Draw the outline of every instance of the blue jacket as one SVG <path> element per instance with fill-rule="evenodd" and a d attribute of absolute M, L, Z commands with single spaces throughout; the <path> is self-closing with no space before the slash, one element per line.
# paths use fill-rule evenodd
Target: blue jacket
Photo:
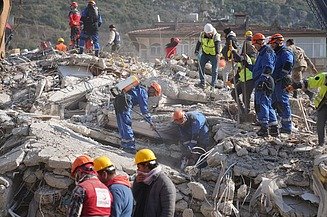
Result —
<path fill-rule="evenodd" d="M 182 125 L 179 125 L 180 132 L 181 136 L 181 140 L 182 142 L 194 140 L 197 140 L 202 132 L 205 127 L 207 130 L 207 123 L 206 118 L 203 114 L 199 112 L 194 111 L 192 112 L 186 112 L 186 116 L 187 118 L 186 122 Z"/>
<path fill-rule="evenodd" d="M 83 30 L 86 34 L 90 34 L 90 35 L 94 34 L 98 32 L 98 29 L 101 25 L 103 21 L 101 15 L 99 14 L 98 7 L 94 6 L 91 6 L 89 3 L 88 6 L 82 11 L 80 20 L 83 26 Z"/>
<path fill-rule="evenodd" d="M 253 80 L 256 81 L 260 76 L 260 75 L 268 69 L 272 72 L 273 72 L 275 66 L 276 60 L 276 55 L 274 51 L 270 46 L 266 45 L 264 45 L 259 51 L 256 61 L 254 65 L 249 65 L 249 67 L 248 67 L 253 74 Z"/>
<path fill-rule="evenodd" d="M 151 116 L 148 110 L 148 93 L 145 87 L 139 85 L 135 87 L 134 87 L 126 93 L 131 97 L 130 100 L 130 108 L 132 108 L 137 105 L 139 105 L 141 113 L 146 117 L 148 121 L 151 121 Z"/>
<path fill-rule="evenodd" d="M 276 83 L 277 81 L 285 77 L 286 75 L 290 75 L 291 73 L 292 68 L 293 64 L 293 59 L 294 59 L 292 51 L 287 48 L 287 47 L 283 45 L 284 46 L 278 47 L 279 48 L 275 49 L 276 57 L 276 63 L 275 68 L 272 75 Z"/>

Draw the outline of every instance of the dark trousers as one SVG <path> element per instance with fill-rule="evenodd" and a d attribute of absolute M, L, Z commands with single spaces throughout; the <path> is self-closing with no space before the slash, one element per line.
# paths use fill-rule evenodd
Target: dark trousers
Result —
<path fill-rule="evenodd" d="M 250 103 L 251 95 L 253 91 L 254 87 L 254 82 L 253 80 L 249 80 L 244 83 L 239 81 L 235 86 L 236 87 L 232 90 L 231 94 L 234 100 L 237 102 L 236 99 L 236 92 L 238 96 L 241 94 L 242 94 L 242 101 L 239 97 L 239 102 L 238 107 L 241 109 L 242 113 L 248 114 L 250 110 Z M 244 94 L 245 93 L 247 94 Z"/>
<path fill-rule="evenodd" d="M 325 135 L 325 128 L 327 120 L 327 104 L 323 104 L 321 108 L 320 107 L 317 113 L 317 129 L 318 139 L 319 145 L 324 145 Z"/>

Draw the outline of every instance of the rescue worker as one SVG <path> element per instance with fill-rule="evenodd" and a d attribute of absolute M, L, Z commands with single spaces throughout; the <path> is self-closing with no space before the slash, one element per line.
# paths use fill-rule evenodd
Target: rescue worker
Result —
<path fill-rule="evenodd" d="M 250 111 L 250 101 L 251 97 L 254 87 L 254 82 L 252 78 L 252 72 L 241 64 L 241 60 L 244 58 L 236 53 L 233 54 L 236 60 L 237 64 L 237 73 L 235 78 L 234 79 L 236 83 L 234 88 L 232 89 L 231 94 L 231 95 L 237 104 L 238 102 L 238 107 L 240 110 L 242 119 L 247 117 L 242 115 L 247 115 Z M 246 60 L 248 64 L 252 64 L 252 62 L 250 57 L 246 55 Z M 240 94 L 242 94 L 242 101 L 239 97 Z M 238 95 L 238 99 L 237 101 L 236 94 Z"/>
<path fill-rule="evenodd" d="M 291 134 L 292 128 L 291 109 L 289 99 L 289 94 L 286 88 L 292 84 L 291 73 L 293 66 L 293 55 L 292 51 L 288 49 L 284 44 L 283 46 L 284 39 L 283 35 L 278 33 L 273 35 L 272 35 L 269 41 L 270 46 L 272 47 L 276 54 L 276 61 L 274 70 L 272 74 L 275 83 L 275 87 L 274 91 L 272 95 L 272 104 L 273 108 L 277 111 L 278 116 L 280 117 L 281 123 L 280 133 L 284 133 Z"/>
<path fill-rule="evenodd" d="M 100 47 L 98 30 L 102 23 L 102 18 L 101 16 L 94 0 L 88 0 L 88 4 L 86 8 L 82 11 L 81 18 L 80 20 L 82 25 L 82 29 L 80 37 L 79 48 L 79 54 L 82 54 L 84 50 L 85 41 L 89 39 L 91 39 L 93 42 L 95 52 L 95 56 L 99 56 Z"/>
<path fill-rule="evenodd" d="M 177 124 L 179 128 L 180 134 L 180 142 L 184 150 L 185 155 L 185 159 L 182 159 L 182 163 L 181 168 L 186 167 L 184 166 L 195 164 L 199 156 L 192 153 L 196 153 L 199 151 L 195 151 L 195 147 L 199 147 L 203 150 L 203 154 L 207 148 L 209 144 L 209 130 L 207 121 L 205 116 L 201 113 L 196 111 L 186 112 L 180 109 L 176 109 L 172 116 L 173 122 Z M 206 166 L 206 164 L 203 164 L 199 167 L 202 168 Z"/>
<path fill-rule="evenodd" d="M 298 83 L 302 81 L 303 79 L 303 73 L 307 70 L 308 66 L 314 74 L 318 74 L 318 72 L 316 68 L 309 57 L 305 54 L 305 51 L 301 48 L 295 45 L 293 39 L 288 39 L 286 42 L 286 46 L 293 52 L 294 56 L 294 66 L 292 72 L 292 80 L 294 83 Z M 307 89 L 305 93 L 309 96 L 310 100 L 314 97 L 314 93 L 308 90 Z M 298 92 L 297 90 L 294 90 L 293 95 L 294 98 L 297 98 Z"/>
<path fill-rule="evenodd" d="M 129 181 L 129 177 L 122 175 L 117 175 L 115 167 L 109 158 L 105 156 L 101 156 L 94 159 L 94 169 L 98 172 L 98 177 L 102 183 L 104 183 L 109 189 L 113 197 L 113 201 L 111 211 L 111 217 L 131 217 L 133 209 L 133 200 L 134 202 L 133 195 L 131 189 L 131 185 Z"/>
<path fill-rule="evenodd" d="M 204 71 L 205 73 L 205 67 L 206 63 L 210 61 L 210 62 L 212 66 L 212 70 L 211 77 L 212 75 L 211 85 L 211 89 L 213 90 L 216 84 L 217 78 L 217 66 L 219 59 L 219 44 L 221 40 L 220 35 L 213 26 L 209 23 L 207 23 L 204 27 L 204 31 L 200 33 L 200 34 L 195 50 L 195 55 L 196 55 L 199 62 L 199 71 L 200 83 L 196 84 L 195 86 L 196 86 L 203 89 L 205 88 L 205 77 Z M 201 46 L 202 53 L 201 56 L 199 52 Z"/>
<path fill-rule="evenodd" d="M 80 34 L 80 21 L 81 17 L 80 13 L 78 9 L 78 3 L 76 2 L 72 2 L 70 6 L 69 19 L 69 25 L 71 29 L 71 33 L 70 38 L 71 39 L 70 43 L 70 47 L 71 49 L 79 47 L 78 46 L 78 45 Z"/>
<path fill-rule="evenodd" d="M 225 59 L 227 63 L 222 73 L 223 81 L 224 84 L 226 85 L 230 74 L 234 75 L 234 73 L 233 71 L 236 66 L 232 57 L 232 51 L 235 50 L 238 52 L 239 46 L 236 36 L 236 33 L 229 28 L 227 28 L 223 30 L 225 34 L 225 45 L 222 50 L 222 54 Z M 228 85 L 226 86 L 225 86 L 228 90 Z"/>
<path fill-rule="evenodd" d="M 148 97 L 161 96 L 161 86 L 157 82 L 153 82 L 146 91 L 146 89 L 144 86 L 140 85 L 135 86 L 125 93 L 123 93 L 115 97 L 114 103 L 117 122 L 119 132 L 121 139 L 121 145 L 124 150 L 128 152 L 134 153 L 136 152 L 134 134 L 131 126 L 132 124 L 132 120 L 131 113 L 134 106 L 139 105 L 141 113 L 147 122 L 150 123 L 151 127 L 154 128 L 151 118 L 151 116 L 148 110 Z"/>
<path fill-rule="evenodd" d="M 178 38 L 171 38 L 170 43 L 167 44 L 165 49 L 166 53 L 165 59 L 170 59 L 177 54 L 177 47 L 180 41 L 180 39 Z"/>
<path fill-rule="evenodd" d="M 67 47 L 64 43 L 64 39 L 62 38 L 58 38 L 57 43 L 55 46 L 55 50 L 65 52 L 67 52 Z"/>
<path fill-rule="evenodd" d="M 245 34 L 245 40 L 244 40 L 242 48 L 241 53 L 244 57 L 245 53 L 247 55 L 251 58 L 251 61 L 254 61 L 256 57 L 256 53 L 257 53 L 255 48 L 252 44 L 252 39 L 253 35 L 252 31 L 246 31 Z"/>
<path fill-rule="evenodd" d="M 111 47 L 111 52 L 118 52 L 119 48 L 120 50 L 121 42 L 121 38 L 119 33 L 116 29 L 116 28 L 112 23 L 109 27 L 109 38 L 108 45 L 112 46 Z"/>
<path fill-rule="evenodd" d="M 325 128 L 327 121 L 327 72 L 322 72 L 313 77 L 310 77 L 302 83 L 293 83 L 292 86 L 293 88 L 290 90 L 301 88 L 305 91 L 309 88 L 318 88 L 319 92 L 314 99 L 314 103 L 315 107 L 317 110 L 317 123 L 318 145 L 322 147 L 325 143 Z"/>
<path fill-rule="evenodd" d="M 155 154 L 149 149 L 140 149 L 135 155 L 135 163 L 137 166 L 137 175 L 132 187 L 132 191 L 135 199 L 135 208 L 133 217 L 152 217 L 156 216 L 165 217 L 174 217 L 176 198 L 176 191 L 175 186 L 168 176 L 163 172 L 161 167 L 158 163 Z"/>
<path fill-rule="evenodd" d="M 261 127 L 257 133 L 257 135 L 263 137 L 268 136 L 268 126 L 269 128 L 269 134 L 273 136 L 278 136 L 278 126 L 277 119 L 275 111 L 272 107 L 271 101 L 272 103 L 271 95 L 274 89 L 274 83 L 273 79 L 271 75 L 274 69 L 276 60 L 276 55 L 273 49 L 269 46 L 265 44 L 265 36 L 261 33 L 254 34 L 252 39 L 252 43 L 258 52 L 258 55 L 255 64 L 248 64 L 247 61 L 243 61 L 243 64 L 252 71 L 252 76 L 254 81 L 255 91 L 255 107 L 257 118 L 261 126 Z"/>
<path fill-rule="evenodd" d="M 81 155 L 74 160 L 71 170 L 71 174 L 75 181 L 76 185 L 72 193 L 70 206 L 69 207 L 68 217 L 94 216 L 103 217 L 109 217 L 111 214 L 111 210 L 112 196 L 107 187 L 98 179 L 97 174 L 93 166 L 93 159 L 86 155 Z"/>

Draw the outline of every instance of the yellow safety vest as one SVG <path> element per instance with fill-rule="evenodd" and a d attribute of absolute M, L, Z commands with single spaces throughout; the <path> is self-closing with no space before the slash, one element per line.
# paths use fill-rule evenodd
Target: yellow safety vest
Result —
<path fill-rule="evenodd" d="M 216 55 L 215 45 L 215 41 L 214 40 L 217 33 L 214 35 L 213 35 L 212 39 L 207 38 L 203 37 L 205 36 L 205 33 L 202 33 L 201 40 L 202 50 L 205 54 Z"/>
<path fill-rule="evenodd" d="M 239 73 L 239 79 L 242 83 L 243 82 L 247 81 L 252 80 L 253 76 L 252 78 L 252 70 L 251 72 L 248 68 L 244 68 L 246 69 L 245 71 L 245 75 L 247 76 L 245 76 L 244 75 L 244 71 L 243 67 L 241 63 L 238 63 L 237 65 L 239 69 L 241 69 Z M 246 81 L 245 78 L 246 77 Z"/>
<path fill-rule="evenodd" d="M 308 87 L 311 88 L 319 88 L 319 92 L 315 98 L 314 100 L 314 104 L 317 109 L 324 98 L 327 92 L 327 72 L 323 72 L 318 74 L 314 77 L 309 77 L 308 80 Z"/>

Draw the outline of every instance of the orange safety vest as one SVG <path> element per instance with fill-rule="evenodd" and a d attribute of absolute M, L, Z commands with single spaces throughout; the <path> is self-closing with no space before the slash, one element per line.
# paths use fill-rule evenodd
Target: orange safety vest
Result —
<path fill-rule="evenodd" d="M 67 46 L 65 44 L 61 43 L 60 43 L 56 45 L 55 48 L 56 50 L 66 52 L 67 50 Z"/>

